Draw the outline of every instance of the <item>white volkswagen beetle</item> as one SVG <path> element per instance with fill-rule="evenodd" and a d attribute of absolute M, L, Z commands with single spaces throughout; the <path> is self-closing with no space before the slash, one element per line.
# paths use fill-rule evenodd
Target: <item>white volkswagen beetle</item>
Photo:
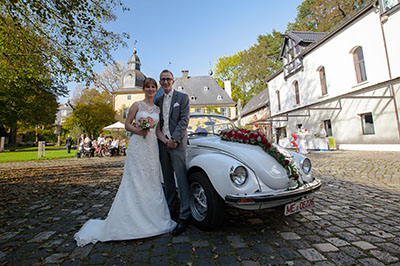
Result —
<path fill-rule="evenodd" d="M 309 159 L 299 154 L 284 149 L 277 145 L 271 145 L 263 139 L 260 133 L 247 131 L 247 142 L 253 142 L 245 145 L 246 140 L 241 140 L 239 134 L 230 134 L 229 130 L 240 133 L 234 124 L 230 119 L 220 115 L 198 114 L 191 114 L 188 128 L 189 144 L 187 148 L 187 164 L 189 183 L 191 195 L 190 206 L 194 224 L 201 229 L 211 229 L 221 224 L 223 220 L 225 203 L 241 209 L 255 210 L 274 207 L 286 204 L 285 211 L 286 215 L 299 211 L 313 204 L 313 198 L 305 196 L 320 188 L 322 182 L 311 175 L 311 163 Z M 261 139 L 266 143 L 258 145 Z M 238 142 L 232 141 L 235 137 Z"/>

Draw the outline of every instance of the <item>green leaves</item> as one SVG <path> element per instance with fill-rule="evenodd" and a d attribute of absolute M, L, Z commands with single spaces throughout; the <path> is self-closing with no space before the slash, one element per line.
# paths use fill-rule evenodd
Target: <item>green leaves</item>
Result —
<path fill-rule="evenodd" d="M 324 32 L 329 31 L 337 25 L 341 20 L 350 15 L 355 13 L 360 8 L 371 2 L 371 0 L 304 0 L 298 8 L 298 13 L 294 23 L 288 23 L 287 30 L 305 31 Z"/>
<path fill-rule="evenodd" d="M 230 79 L 232 84 L 232 98 L 236 103 L 238 99 L 242 100 L 244 105 L 253 97 L 263 90 L 267 88 L 267 78 L 276 71 L 281 68 L 282 64 L 279 59 L 279 55 L 281 44 L 281 33 L 274 30 L 272 34 L 263 35 L 259 35 L 257 43 L 252 46 L 248 49 L 231 56 L 222 57 L 217 60 L 214 77 L 223 88 L 223 80 Z"/>
<path fill-rule="evenodd" d="M 87 104 L 81 103 L 77 104 L 73 113 L 65 120 L 64 127 L 67 130 L 73 130 L 78 126 L 83 129 L 85 133 L 92 136 L 96 136 L 101 132 L 104 127 L 114 122 L 115 122 L 115 112 L 112 107 L 112 106 L 103 102 L 96 102 Z"/>
<path fill-rule="evenodd" d="M 232 89 L 232 98 L 235 102 L 239 99 L 243 99 L 245 92 L 245 85 L 241 79 L 241 65 L 240 65 L 242 58 L 242 52 L 238 52 L 238 53 L 231 56 L 224 57 L 218 58 L 215 68 L 215 72 L 214 76 L 221 87 L 224 87 L 224 80 L 228 79 L 231 81 Z"/>
<path fill-rule="evenodd" d="M 48 67 L 53 74 L 64 81 L 69 81 L 73 79 L 78 82 L 81 81 L 90 81 L 93 76 L 92 69 L 94 62 L 111 62 L 112 57 L 110 52 L 115 49 L 121 44 L 126 46 L 125 39 L 130 36 L 126 34 L 117 34 L 103 28 L 103 24 L 116 20 L 115 9 L 120 8 L 125 9 L 120 0 L 90 0 L 86 1 L 66 0 L 35 1 L 31 0 L 5 0 L 0 3 L 0 10 L 4 11 L 1 16 L 2 20 L 12 21 L 14 28 L 19 27 L 29 28 L 36 35 L 43 39 L 42 45 L 44 45 L 40 52 L 42 56 L 46 58 Z M 30 42 L 26 42 L 22 44 L 16 42 L 16 47 L 24 47 L 27 51 L 34 50 L 38 47 L 35 43 Z M 65 56 L 71 60 L 64 60 Z"/>

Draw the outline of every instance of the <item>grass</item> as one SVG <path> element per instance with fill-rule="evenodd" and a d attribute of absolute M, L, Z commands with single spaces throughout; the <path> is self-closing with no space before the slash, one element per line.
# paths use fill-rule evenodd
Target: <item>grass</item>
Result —
<path fill-rule="evenodd" d="M 69 152 L 69 155 L 64 147 L 64 149 L 56 149 L 53 147 L 46 147 L 45 153 L 45 157 L 44 158 L 40 157 L 38 157 L 38 148 L 36 147 L 31 147 L 33 148 L 21 149 L 15 149 L 18 151 L 12 152 L 1 152 L 0 155 L 0 162 L 9 162 L 20 161 L 41 160 L 54 159 L 74 157 L 76 152 L 76 149 L 72 149 L 70 154 Z"/>
<path fill-rule="evenodd" d="M 6 152 L 7 151 L 11 150 L 20 151 L 37 151 L 38 149 L 38 147 L 36 146 L 32 147 L 5 147 Z M 58 149 L 62 148 L 66 149 L 65 146 L 46 146 L 46 150 L 54 149 Z"/>

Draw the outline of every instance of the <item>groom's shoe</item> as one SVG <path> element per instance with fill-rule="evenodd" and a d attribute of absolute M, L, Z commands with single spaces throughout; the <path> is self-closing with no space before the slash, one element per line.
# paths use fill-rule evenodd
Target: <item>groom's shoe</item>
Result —
<path fill-rule="evenodd" d="M 170 209 L 170 215 L 172 220 L 177 221 L 179 220 L 179 214 L 180 216 L 179 210 L 175 210 L 171 211 Z"/>
<path fill-rule="evenodd" d="M 189 224 L 189 220 L 180 220 L 180 221 L 173 231 L 172 230 L 172 235 L 175 236 L 177 236 L 185 232 Z"/>

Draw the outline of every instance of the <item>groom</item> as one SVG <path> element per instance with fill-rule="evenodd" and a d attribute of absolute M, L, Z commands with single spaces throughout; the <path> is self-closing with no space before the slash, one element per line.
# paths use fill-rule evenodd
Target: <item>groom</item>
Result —
<path fill-rule="evenodd" d="M 159 153 L 165 187 L 166 197 L 170 212 L 174 212 L 177 200 L 176 197 L 176 188 L 174 174 L 175 172 L 180 200 L 180 215 L 178 224 L 172 233 L 175 236 L 182 234 L 188 226 L 189 222 L 190 209 L 189 204 L 189 188 L 186 173 L 186 159 L 185 161 L 187 142 L 187 128 L 189 121 L 189 100 L 188 95 L 171 89 L 174 82 L 173 74 L 168 70 L 163 70 L 160 75 L 160 84 L 164 92 L 162 96 L 155 99 L 155 103 L 160 109 L 160 128 L 167 139 L 166 143 L 159 141 Z"/>

